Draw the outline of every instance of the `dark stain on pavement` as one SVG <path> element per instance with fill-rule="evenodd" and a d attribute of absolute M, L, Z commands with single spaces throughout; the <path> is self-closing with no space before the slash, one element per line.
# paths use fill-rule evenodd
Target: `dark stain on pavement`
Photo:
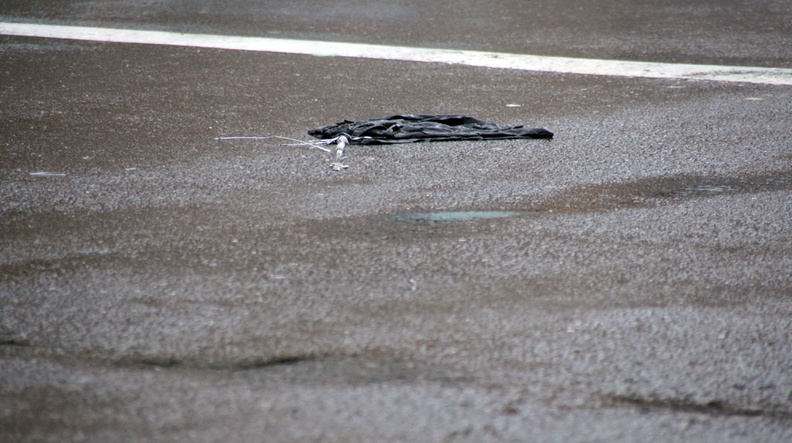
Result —
<path fill-rule="evenodd" d="M 15 278 L 37 276 L 43 274 L 52 274 L 56 276 L 61 276 L 70 274 L 76 269 L 81 269 L 93 266 L 107 266 L 120 260 L 117 254 L 107 253 L 78 253 L 54 258 L 43 258 L 0 264 L 0 282 L 11 280 Z"/>
<path fill-rule="evenodd" d="M 615 405 L 622 404 L 634 406 L 644 411 L 659 410 L 669 410 L 683 412 L 706 414 L 716 416 L 745 416 L 750 417 L 759 416 L 784 420 L 792 420 L 792 412 L 778 407 L 770 408 L 747 406 L 743 407 L 732 404 L 724 400 L 716 399 L 706 402 L 698 402 L 685 398 L 668 398 L 630 394 L 631 395 L 610 395 L 605 397 L 606 401 Z"/>
<path fill-rule="evenodd" d="M 631 208 L 648 207 L 663 203 L 673 203 L 695 198 L 709 198 L 723 195 L 750 194 L 788 190 L 792 189 L 792 170 L 782 170 L 773 172 L 723 176 L 715 175 L 676 175 L 644 178 L 633 181 L 590 185 L 572 188 L 541 202 L 523 204 L 519 203 L 510 209 L 546 213 L 578 213 L 601 212 Z"/>
<path fill-rule="evenodd" d="M 539 201 L 520 201 L 502 204 L 495 209 L 470 208 L 462 210 L 444 210 L 440 209 L 398 213 L 393 215 L 394 219 L 400 222 L 411 222 L 426 225 L 435 223 L 474 222 L 525 215 L 607 212 L 622 209 L 651 207 L 662 204 L 675 203 L 697 198 L 709 198 L 726 195 L 743 194 L 792 190 L 792 170 L 782 170 L 773 172 L 735 175 L 688 175 L 684 174 L 656 177 L 648 177 L 632 181 L 604 183 L 575 187 L 561 192 Z"/>
<path fill-rule="evenodd" d="M 473 379 L 466 374 L 413 360 L 382 354 L 354 354 L 350 355 L 309 353 L 268 357 L 236 359 L 213 359 L 148 356 L 144 357 L 125 357 L 111 363 L 116 367 L 134 369 L 156 369 L 172 371 L 229 372 L 257 372 L 261 375 L 289 382 L 312 381 L 338 382 L 354 384 L 413 381 L 420 380 L 428 382 L 449 383 L 470 383 Z"/>
<path fill-rule="evenodd" d="M 310 354 L 304 355 L 293 355 L 279 356 L 267 358 L 256 358 L 226 361 L 207 361 L 184 359 L 173 357 L 159 357 L 157 356 L 136 358 L 126 358 L 116 362 L 116 366 L 127 367 L 135 367 L 133 366 L 168 368 L 183 368 L 213 370 L 248 370 L 268 368 L 272 367 L 294 365 L 305 362 L 317 361 L 328 356 Z"/>
<path fill-rule="evenodd" d="M 0 346 L 31 346 L 29 342 L 23 340 L 12 338 L 4 337 L 0 336 Z"/>

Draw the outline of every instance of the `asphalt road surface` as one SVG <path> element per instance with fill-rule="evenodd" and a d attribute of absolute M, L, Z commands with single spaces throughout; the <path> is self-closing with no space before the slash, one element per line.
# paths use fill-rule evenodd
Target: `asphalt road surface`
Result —
<path fill-rule="evenodd" d="M 565 74 L 411 62 L 5 36 L 0 43 L 0 441 L 792 441 L 792 86 Z M 533 2 L 303 1 L 5 1 L 0 4 L 0 21 L 352 42 L 619 60 L 792 68 L 792 10 L 786 1 Z M 343 171 L 331 170 L 332 154 L 275 140 L 215 140 L 221 136 L 281 136 L 308 141 L 307 130 L 340 121 L 378 117 L 394 113 L 458 113 L 498 123 L 545 127 L 557 135 L 551 140 L 517 140 L 346 147 Z"/>

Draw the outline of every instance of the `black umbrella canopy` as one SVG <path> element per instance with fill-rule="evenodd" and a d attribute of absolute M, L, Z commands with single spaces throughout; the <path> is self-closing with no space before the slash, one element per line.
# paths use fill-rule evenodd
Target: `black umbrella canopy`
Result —
<path fill-rule="evenodd" d="M 543 128 L 527 128 L 521 125 L 515 126 L 505 126 L 487 122 L 471 117 L 460 115 L 416 115 L 409 114 L 405 115 L 395 115 L 358 121 L 345 121 L 308 131 L 309 135 L 321 139 L 331 139 L 344 135 L 354 144 L 372 144 L 409 143 L 423 141 L 482 140 L 489 139 L 552 139 L 553 133 Z"/>

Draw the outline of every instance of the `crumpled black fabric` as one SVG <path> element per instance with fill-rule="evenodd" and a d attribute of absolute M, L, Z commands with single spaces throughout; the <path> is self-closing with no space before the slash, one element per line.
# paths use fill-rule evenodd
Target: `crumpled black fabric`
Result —
<path fill-rule="evenodd" d="M 502 126 L 463 115 L 392 115 L 386 117 L 369 119 L 355 122 L 347 120 L 332 125 L 310 130 L 307 134 L 320 139 L 331 139 L 344 134 L 352 144 L 375 144 L 408 143 L 423 141 L 482 140 L 497 139 L 551 139 L 554 133 L 542 128 L 526 128 L 521 125 L 515 126 Z"/>

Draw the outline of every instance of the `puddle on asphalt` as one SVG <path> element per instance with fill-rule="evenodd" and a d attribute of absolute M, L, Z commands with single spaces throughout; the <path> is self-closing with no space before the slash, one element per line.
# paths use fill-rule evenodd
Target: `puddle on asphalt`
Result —
<path fill-rule="evenodd" d="M 783 171 L 775 174 L 761 174 L 731 177 L 707 176 L 676 176 L 661 181 L 661 185 L 654 195 L 655 197 L 678 198 L 712 197 L 721 195 L 766 192 L 792 189 L 792 171 Z"/>
<path fill-rule="evenodd" d="M 578 187 L 560 193 L 545 200 L 526 204 L 518 203 L 509 207 L 511 209 L 534 212 L 578 213 L 601 212 L 620 209 L 654 206 L 663 202 L 672 202 L 700 198 L 708 198 L 726 195 L 746 194 L 792 190 L 792 171 L 783 170 L 760 174 L 748 174 L 728 176 L 678 175 L 646 178 L 629 182 L 600 184 Z"/>
<path fill-rule="evenodd" d="M 617 183 L 608 183 L 576 187 L 538 201 L 505 203 L 500 206 L 505 210 L 431 211 L 398 213 L 392 217 L 401 222 L 463 222 L 514 217 L 523 214 L 551 214 L 603 212 L 621 209 L 649 207 L 664 203 L 672 203 L 688 199 L 707 198 L 728 195 L 792 190 L 792 171 L 787 170 L 760 174 L 748 174 L 733 176 L 717 176 L 679 175 L 643 178 L 639 180 Z"/>
<path fill-rule="evenodd" d="M 775 171 L 762 174 L 727 176 L 680 175 L 650 177 L 625 182 L 589 185 L 572 188 L 541 199 L 528 199 L 513 201 L 489 201 L 483 209 L 469 208 L 462 210 L 422 210 L 312 221 L 304 223 L 306 234 L 332 232 L 334 238 L 414 242 L 419 241 L 453 241 L 497 230 L 499 222 L 525 217 L 563 217 L 567 215 L 599 213 L 628 209 L 647 208 L 721 196 L 792 190 L 792 171 Z"/>
<path fill-rule="evenodd" d="M 439 222 L 461 222 L 504 218 L 516 216 L 520 214 L 519 212 L 501 211 L 433 211 L 429 212 L 422 212 L 400 213 L 395 216 L 396 219 L 402 221 L 416 221 Z"/>
<path fill-rule="evenodd" d="M 590 185 L 573 188 L 541 200 L 512 202 L 499 204 L 501 210 L 418 211 L 397 213 L 376 220 L 368 230 L 358 226 L 349 230 L 358 233 L 364 232 L 368 235 L 379 235 L 383 238 L 414 238 L 418 235 L 428 238 L 458 235 L 473 227 L 468 222 L 502 219 L 531 214 L 537 216 L 543 214 L 557 216 L 565 214 L 586 213 L 596 213 L 633 208 L 644 208 L 690 200 L 729 195 L 792 190 L 792 171 L 784 170 L 758 174 L 746 174 L 731 176 L 681 175 L 650 177 L 627 182 Z M 476 230 L 481 228 L 476 223 Z"/>

